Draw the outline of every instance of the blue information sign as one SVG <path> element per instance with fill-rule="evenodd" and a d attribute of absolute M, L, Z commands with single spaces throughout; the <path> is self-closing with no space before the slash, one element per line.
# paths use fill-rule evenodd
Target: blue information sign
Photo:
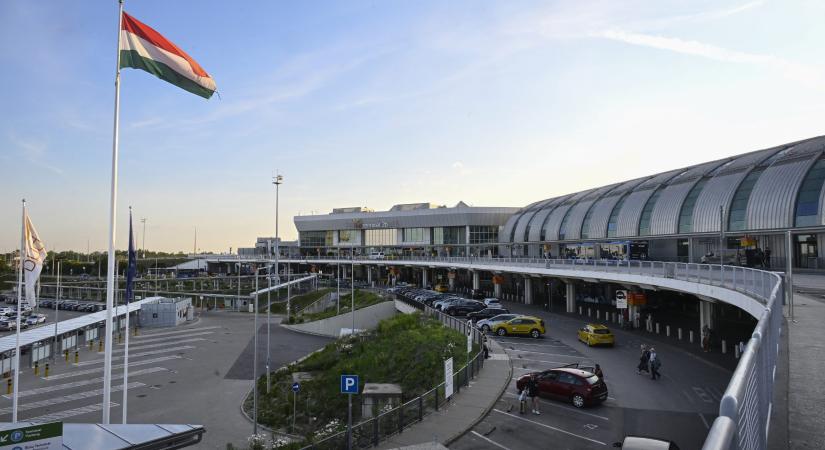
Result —
<path fill-rule="evenodd" d="M 341 393 L 350 394 L 358 394 L 359 379 L 358 375 L 341 375 L 340 383 L 340 387 Z"/>
<path fill-rule="evenodd" d="M 292 390 L 297 393 L 300 389 L 300 383 L 296 382 L 295 381 L 292 385 Z"/>

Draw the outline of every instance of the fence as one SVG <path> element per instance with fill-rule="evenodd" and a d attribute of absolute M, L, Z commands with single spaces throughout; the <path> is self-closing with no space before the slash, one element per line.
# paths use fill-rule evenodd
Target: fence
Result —
<path fill-rule="evenodd" d="M 444 398 L 445 381 L 430 390 L 387 411 L 382 412 L 374 417 L 353 425 L 352 436 L 353 448 L 366 448 L 378 445 L 382 441 L 396 434 L 403 432 L 405 428 L 417 422 L 421 422 L 428 415 L 438 410 L 449 400 Z M 483 337 L 480 332 L 466 321 L 460 320 L 417 302 L 402 298 L 398 299 L 421 310 L 425 315 L 436 319 L 446 326 L 465 334 L 471 333 L 473 343 L 479 345 L 479 351 L 469 359 L 468 363 L 453 374 L 454 395 L 460 395 L 461 388 L 467 386 L 483 366 L 484 357 L 481 347 Z M 347 431 L 341 431 L 302 448 L 302 450 L 316 449 L 321 450 L 347 448 Z"/>
<path fill-rule="evenodd" d="M 745 294 L 759 303 L 759 308 L 763 308 L 754 331 L 743 352 L 729 384 L 720 402 L 719 417 L 714 422 L 704 445 L 703 450 L 752 449 L 767 449 L 776 367 L 783 316 L 782 306 L 785 298 L 785 288 L 782 278 L 777 273 L 756 269 L 726 265 L 627 260 L 464 257 L 397 257 L 390 261 L 359 259 L 363 262 L 386 265 L 408 263 L 424 265 L 438 264 L 443 267 L 456 268 L 458 264 L 463 268 L 482 269 L 518 273 L 534 273 L 529 269 L 585 270 L 674 279 L 706 285 L 718 286 Z"/>

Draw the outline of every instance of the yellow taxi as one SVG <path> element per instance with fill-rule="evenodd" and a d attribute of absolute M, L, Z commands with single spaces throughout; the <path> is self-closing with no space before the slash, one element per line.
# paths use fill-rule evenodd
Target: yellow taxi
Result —
<path fill-rule="evenodd" d="M 447 286 L 443 284 L 437 284 L 434 289 L 435 291 L 440 293 L 444 293 L 448 292 L 448 286 Z"/>
<path fill-rule="evenodd" d="M 498 336 L 517 335 L 528 335 L 534 338 L 538 338 L 545 334 L 545 324 L 544 320 L 538 317 L 530 316 L 520 316 L 503 322 L 498 322 L 493 325 L 492 331 Z"/>
<path fill-rule="evenodd" d="M 615 343 L 615 339 L 612 333 L 606 326 L 599 324 L 586 324 L 578 330 L 578 339 L 589 346 L 598 345 L 606 345 L 613 346 Z"/>

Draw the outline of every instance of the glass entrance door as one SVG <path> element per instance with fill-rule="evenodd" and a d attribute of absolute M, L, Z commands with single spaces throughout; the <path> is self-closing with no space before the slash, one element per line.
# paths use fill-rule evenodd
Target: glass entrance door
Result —
<path fill-rule="evenodd" d="M 797 235 L 796 237 L 795 266 L 802 268 L 817 268 L 818 245 L 817 240 L 815 235 Z"/>

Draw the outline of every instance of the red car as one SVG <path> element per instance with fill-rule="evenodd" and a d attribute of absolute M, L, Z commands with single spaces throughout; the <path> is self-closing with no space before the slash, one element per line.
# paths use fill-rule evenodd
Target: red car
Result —
<path fill-rule="evenodd" d="M 540 397 L 551 398 L 570 402 L 577 408 L 600 403 L 608 398 L 608 390 L 606 384 L 591 372 L 575 368 L 561 367 L 544 371 L 525 374 L 518 379 L 516 384 L 518 391 L 526 388 L 529 377 L 536 377 L 538 384 L 538 393 Z"/>

